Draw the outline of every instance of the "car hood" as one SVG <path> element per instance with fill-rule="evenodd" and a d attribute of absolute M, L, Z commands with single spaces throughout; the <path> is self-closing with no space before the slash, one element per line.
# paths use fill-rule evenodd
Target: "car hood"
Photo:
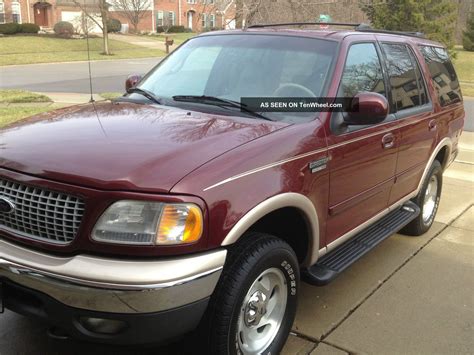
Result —
<path fill-rule="evenodd" d="M 268 122 L 252 118 L 221 116 L 188 111 L 176 108 L 128 103 L 98 103 L 66 108 L 35 116 L 5 127 L 0 134 L 0 166 L 9 169 L 44 178 L 106 190 L 118 190 L 168 192 L 180 179 L 210 160 L 238 146 L 286 126 L 284 123 Z"/>

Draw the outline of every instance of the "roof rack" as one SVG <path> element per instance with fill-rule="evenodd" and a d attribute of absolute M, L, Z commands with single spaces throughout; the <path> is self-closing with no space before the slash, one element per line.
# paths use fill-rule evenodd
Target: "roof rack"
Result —
<path fill-rule="evenodd" d="M 262 28 L 271 27 L 292 26 L 299 26 L 318 25 L 326 25 L 341 26 L 345 26 L 357 28 L 359 26 L 365 24 L 355 23 L 347 23 L 325 22 L 290 22 L 289 23 L 285 23 L 263 24 L 251 25 L 246 28 Z"/>
<path fill-rule="evenodd" d="M 385 30 L 379 29 L 375 29 L 368 27 L 366 28 L 357 28 L 354 30 L 361 32 L 379 33 L 384 34 L 393 34 L 400 35 L 409 36 L 413 37 L 426 38 L 424 33 L 420 32 L 416 32 L 396 31 Z"/>
<path fill-rule="evenodd" d="M 279 27 L 286 26 L 315 26 L 320 25 L 353 27 L 355 31 L 372 33 L 391 34 L 407 36 L 422 38 L 426 38 L 423 32 L 418 32 L 392 31 L 389 30 L 377 29 L 372 28 L 369 24 L 363 23 L 350 23 L 328 22 L 291 22 L 287 23 L 260 24 L 247 26 L 246 29 L 257 28 Z"/>

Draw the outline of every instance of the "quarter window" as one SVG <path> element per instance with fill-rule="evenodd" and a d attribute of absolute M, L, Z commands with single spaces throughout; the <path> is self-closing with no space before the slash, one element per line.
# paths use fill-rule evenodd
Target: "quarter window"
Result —
<path fill-rule="evenodd" d="M 460 101 L 462 98 L 458 79 L 453 66 L 445 49 L 431 46 L 420 46 L 421 52 L 426 62 L 432 78 L 441 106 L 446 106 Z"/>
<path fill-rule="evenodd" d="M 412 53 L 406 45 L 402 44 L 392 44 L 384 43 L 382 47 L 386 56 L 392 96 L 392 101 L 396 111 L 406 109 L 425 104 L 427 100 L 425 86 L 419 68 L 415 62 Z"/>
<path fill-rule="evenodd" d="M 372 43 L 361 43 L 352 45 L 349 50 L 346 61 L 338 94 L 338 96 L 347 97 L 354 97 L 357 93 L 362 91 L 375 92 L 385 96 L 385 85 L 380 60 L 374 44 Z"/>

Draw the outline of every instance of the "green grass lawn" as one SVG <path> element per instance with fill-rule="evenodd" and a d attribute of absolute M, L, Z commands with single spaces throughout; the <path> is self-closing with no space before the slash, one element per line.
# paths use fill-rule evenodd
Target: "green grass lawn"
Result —
<path fill-rule="evenodd" d="M 6 104 L 13 103 L 36 103 L 40 102 L 42 103 L 47 102 L 51 102 L 50 98 L 44 95 L 31 92 L 23 90 L 0 90 L 0 103 Z"/>
<path fill-rule="evenodd" d="M 61 106 L 52 103 L 50 98 L 44 95 L 34 93 L 22 90 L 0 90 L 0 128 L 15 121 L 40 113 L 52 110 Z"/>
<path fill-rule="evenodd" d="M 119 97 L 123 95 L 123 93 L 115 92 L 106 92 L 98 94 L 103 98 L 107 100 L 111 100 Z"/>
<path fill-rule="evenodd" d="M 26 64 L 56 62 L 79 61 L 87 60 L 87 44 L 85 39 L 66 39 L 50 37 L 14 35 L 0 38 L 0 66 L 19 64 Z M 89 38 L 91 60 L 98 60 L 153 57 L 161 57 L 165 55 L 165 52 L 157 49 L 150 49 L 114 40 L 109 40 L 109 45 L 113 55 L 107 56 L 100 54 L 102 50 L 102 38 Z"/>
<path fill-rule="evenodd" d="M 61 107 L 54 104 L 48 106 L 27 106 L 23 107 L 19 106 L 11 107 L 0 107 L 0 128 L 8 124 L 21 119 L 41 113 L 49 111 Z"/>
<path fill-rule="evenodd" d="M 188 39 L 198 35 L 197 33 L 172 33 L 164 34 L 166 33 L 162 33 L 155 35 L 147 36 L 147 38 L 150 38 L 158 40 L 164 42 L 166 37 L 168 37 L 174 40 L 174 46 L 176 46 L 180 44 Z"/>
<path fill-rule="evenodd" d="M 454 61 L 454 65 L 458 76 L 461 82 L 461 86 L 462 92 L 464 96 L 469 96 L 474 97 L 474 52 L 464 51 L 461 46 L 456 48 L 457 53 L 457 57 Z"/>

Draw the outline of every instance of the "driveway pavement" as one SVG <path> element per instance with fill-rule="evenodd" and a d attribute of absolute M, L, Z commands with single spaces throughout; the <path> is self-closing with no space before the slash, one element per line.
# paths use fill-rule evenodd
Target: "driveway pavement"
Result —
<path fill-rule="evenodd" d="M 304 284 L 301 290 L 299 308 L 293 331 L 282 354 L 339 354 L 356 353 L 379 354 L 466 354 L 474 352 L 474 297 L 472 291 L 474 284 L 474 245 L 472 236 L 474 231 L 474 133 L 464 132 L 459 147 L 460 155 L 445 173 L 440 207 L 434 224 L 430 231 L 421 237 L 409 237 L 396 234 L 388 239 L 355 264 L 331 284 L 320 288 Z M 7 311 L 0 319 L 0 355 L 26 354 L 81 354 L 96 355 L 157 354 L 181 354 L 194 352 L 191 341 L 184 341 L 157 349 L 143 349 L 107 346 L 69 341 L 55 341 L 45 336 L 46 329 L 42 324 Z"/>

